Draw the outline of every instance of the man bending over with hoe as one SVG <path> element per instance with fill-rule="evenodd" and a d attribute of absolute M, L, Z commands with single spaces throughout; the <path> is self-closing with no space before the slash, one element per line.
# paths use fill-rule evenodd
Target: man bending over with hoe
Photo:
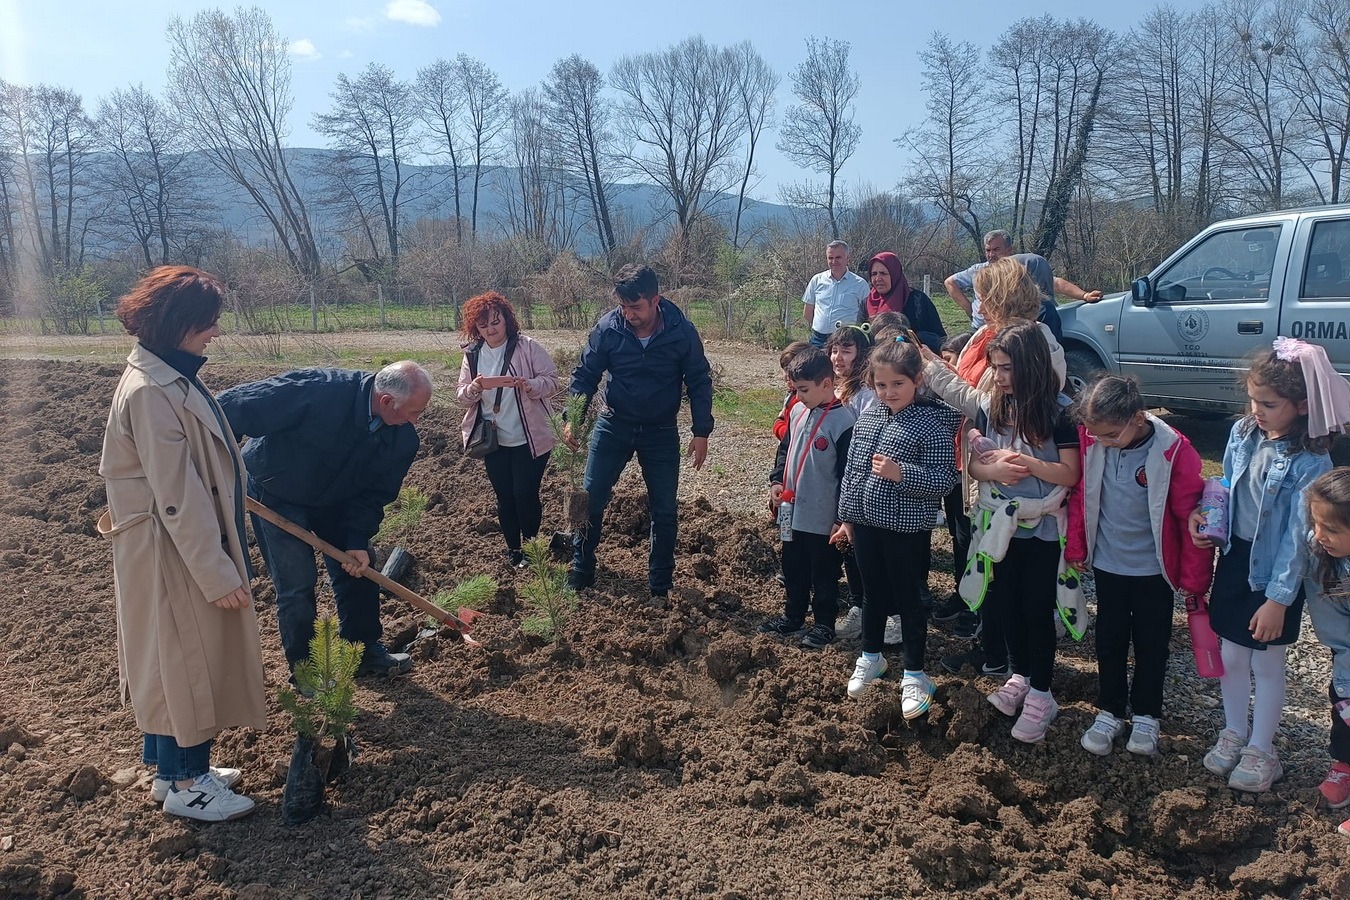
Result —
<path fill-rule="evenodd" d="M 324 368 L 298 370 L 230 388 L 218 397 L 237 439 L 249 438 L 242 451 L 249 472 L 247 495 L 348 553 L 358 564 L 346 565 L 324 558 L 335 596 L 342 639 L 362 642 L 365 649 L 358 675 L 399 675 L 411 670 L 409 655 L 389 652 L 382 644 L 378 585 L 363 577 L 370 561 L 370 541 L 382 522 L 385 506 L 395 500 L 420 444 L 415 425 L 431 400 L 432 384 L 429 374 L 415 362 L 400 360 L 375 373 Z M 312 546 L 254 514 L 253 528 L 276 590 L 278 626 L 287 661 L 291 668 L 308 657 L 316 613 L 317 570 Z"/>

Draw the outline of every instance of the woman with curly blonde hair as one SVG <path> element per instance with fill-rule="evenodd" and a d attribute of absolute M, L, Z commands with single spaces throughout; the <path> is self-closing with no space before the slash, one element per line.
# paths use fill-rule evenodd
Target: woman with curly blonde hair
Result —
<path fill-rule="evenodd" d="M 495 494 L 508 562 L 515 568 L 524 568 L 522 544 L 538 534 L 542 519 L 541 484 L 555 440 L 548 423 L 551 400 L 559 389 L 557 368 L 544 346 L 522 334 L 513 306 L 503 295 L 491 290 L 467 301 L 462 312 L 464 351 L 456 399 L 467 408 L 460 427 L 465 446 L 480 416 L 495 422 L 499 447 L 484 457 L 486 470 Z"/>

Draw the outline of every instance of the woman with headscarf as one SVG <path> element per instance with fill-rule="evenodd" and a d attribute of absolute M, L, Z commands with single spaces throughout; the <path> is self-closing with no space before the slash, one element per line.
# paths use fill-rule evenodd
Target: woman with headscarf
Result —
<path fill-rule="evenodd" d="M 873 256 L 869 264 L 869 277 L 871 291 L 865 301 L 863 311 L 867 320 L 886 309 L 904 315 L 923 343 L 935 353 L 939 353 L 946 334 L 936 308 L 929 297 L 922 291 L 911 287 L 905 277 L 900 260 L 894 253 L 886 251 Z"/>

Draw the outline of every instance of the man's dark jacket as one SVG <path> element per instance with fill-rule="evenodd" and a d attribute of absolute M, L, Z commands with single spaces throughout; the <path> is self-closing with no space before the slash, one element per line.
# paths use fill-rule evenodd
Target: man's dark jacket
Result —
<path fill-rule="evenodd" d="M 420 444 L 415 427 L 411 423 L 370 430 L 374 373 L 315 367 L 294 371 L 227 389 L 217 397 L 237 438 L 250 437 L 242 451 L 249 475 L 265 492 L 288 502 L 322 510 L 340 518 L 348 542 L 342 549 L 365 549 L 381 523 L 386 505 L 395 500 Z"/>
<path fill-rule="evenodd" d="M 698 332 L 676 305 L 662 297 L 658 300 L 663 324 L 644 348 L 617 308 L 603 315 L 592 331 L 571 381 L 570 392 L 593 397 L 606 370 L 610 375 L 605 397 L 615 420 L 638 425 L 664 426 L 676 424 L 682 394 L 688 388 L 694 437 L 707 437 L 713 429 L 711 373 Z"/>

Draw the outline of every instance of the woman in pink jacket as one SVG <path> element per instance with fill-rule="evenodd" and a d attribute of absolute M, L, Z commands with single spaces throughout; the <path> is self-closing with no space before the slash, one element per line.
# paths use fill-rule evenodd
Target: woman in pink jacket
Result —
<path fill-rule="evenodd" d="M 541 483 L 555 439 L 548 423 L 551 400 L 560 388 L 556 366 L 544 347 L 522 333 L 512 304 L 497 291 L 472 297 L 463 308 L 464 357 L 458 383 L 457 398 L 467 409 L 460 428 L 465 445 L 480 416 L 496 422 L 499 448 L 483 458 L 497 501 L 499 521 L 507 547 L 507 558 L 513 567 L 524 568 L 522 542 L 537 536 L 542 520 Z"/>
<path fill-rule="evenodd" d="M 1107 755 L 1126 728 L 1127 705 L 1133 714 L 1126 750 L 1142 756 L 1157 753 L 1165 671 L 1172 628 L 1175 591 L 1194 597 L 1208 593 L 1213 576 L 1213 550 L 1199 548 L 1188 539 L 1188 521 L 1202 494 L 1201 459 L 1186 437 L 1146 410 L 1134 379 L 1107 375 L 1083 390 L 1077 401 L 1082 460 L 1082 480 L 1070 499 L 1064 560 L 1079 567 L 1090 559 L 1097 589 L 1096 643 L 1099 673 L 1099 713 L 1080 741 L 1091 754 Z M 1132 684 L 1127 670 L 1131 642 L 1134 648 L 1135 668 Z"/>

